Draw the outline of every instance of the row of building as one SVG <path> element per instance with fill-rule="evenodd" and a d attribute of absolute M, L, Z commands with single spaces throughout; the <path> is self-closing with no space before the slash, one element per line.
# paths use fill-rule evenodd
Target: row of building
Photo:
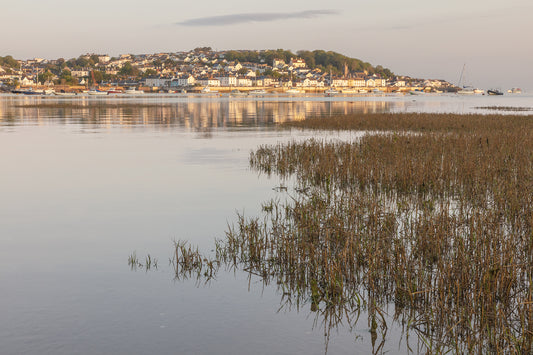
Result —
<path fill-rule="evenodd" d="M 341 87 L 361 88 L 366 87 L 431 87 L 440 89 L 453 86 L 443 80 L 426 80 L 403 77 L 384 78 L 379 75 L 365 72 L 348 72 L 346 68 L 343 75 L 333 75 L 318 68 L 309 68 L 304 59 L 295 57 L 287 61 L 275 57 L 271 64 L 262 61 L 258 63 L 233 61 L 225 58 L 226 52 L 192 50 L 187 52 L 164 53 L 137 55 L 126 54 L 115 57 L 104 55 L 86 54 L 78 58 L 92 61 L 93 67 L 82 67 L 75 65 L 79 60 L 47 60 L 38 58 L 20 62 L 20 68 L 13 69 L 8 72 L 0 67 L 0 81 L 17 80 L 20 85 L 27 86 L 36 84 L 38 75 L 46 72 L 51 65 L 61 66 L 62 70 L 69 70 L 72 77 L 76 79 L 81 86 L 89 82 L 92 75 L 91 71 L 97 71 L 106 74 L 109 82 L 126 79 L 139 85 L 155 88 L 171 88 L 196 86 L 207 87 L 300 87 L 304 88 Z M 59 78 L 55 74 L 44 84 L 51 84 Z M 124 75 L 125 66 L 131 69 L 132 75 Z"/>

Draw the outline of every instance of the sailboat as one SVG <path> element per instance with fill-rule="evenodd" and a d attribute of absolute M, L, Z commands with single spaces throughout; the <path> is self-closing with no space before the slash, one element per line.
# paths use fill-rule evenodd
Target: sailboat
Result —
<path fill-rule="evenodd" d="M 334 88 L 332 84 L 332 77 L 331 70 L 329 74 L 330 76 L 330 85 L 329 89 L 325 90 L 324 94 L 326 95 L 324 96 L 332 96 L 340 93 L 339 92 L 339 91 L 335 89 Z"/>
<path fill-rule="evenodd" d="M 484 91 L 473 87 L 469 85 L 464 85 L 464 81 L 466 64 L 464 64 L 461 73 L 459 80 L 458 87 L 460 87 L 460 89 L 461 90 L 457 91 L 457 94 L 465 95 L 484 94 Z"/>

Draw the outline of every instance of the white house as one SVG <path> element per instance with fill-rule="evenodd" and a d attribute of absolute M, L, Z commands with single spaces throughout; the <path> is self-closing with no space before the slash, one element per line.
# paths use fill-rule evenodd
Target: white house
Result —
<path fill-rule="evenodd" d="M 237 78 L 237 86 L 245 87 L 252 86 L 253 84 L 252 80 L 248 78 Z"/>
<path fill-rule="evenodd" d="M 71 71 L 71 75 L 74 77 L 88 77 L 89 75 L 89 70 L 87 69 L 83 69 L 81 70 L 73 70 Z"/>
<path fill-rule="evenodd" d="M 34 85 L 34 81 L 29 79 L 30 78 L 24 77 L 21 82 L 20 84 L 23 86 L 29 86 Z"/>
<path fill-rule="evenodd" d="M 220 80 L 215 78 L 205 77 L 201 77 L 196 80 L 196 84 L 197 84 L 201 86 L 209 86 L 216 87 L 220 86 Z"/>
<path fill-rule="evenodd" d="M 303 86 L 306 87 L 316 87 L 318 83 L 318 81 L 316 79 L 312 78 L 305 78 L 302 83 Z"/>
<path fill-rule="evenodd" d="M 215 78 L 220 81 L 220 85 L 226 87 L 233 86 L 237 86 L 237 79 L 235 76 L 231 76 L 227 75 L 228 76 L 220 76 Z"/>
<path fill-rule="evenodd" d="M 145 81 L 145 86 L 152 87 L 162 87 L 169 86 L 171 81 L 171 78 L 146 78 Z"/>
<path fill-rule="evenodd" d="M 392 86 L 397 87 L 404 87 L 406 86 L 406 82 L 402 80 L 397 80 L 399 81 L 395 81 L 392 85 Z"/>
<path fill-rule="evenodd" d="M 274 58 L 272 67 L 281 69 L 285 67 L 286 65 L 285 61 L 281 59 L 275 59 Z"/>
<path fill-rule="evenodd" d="M 366 82 L 365 78 L 360 77 L 356 77 L 348 80 L 348 86 L 353 87 L 364 87 L 366 86 Z"/>
<path fill-rule="evenodd" d="M 305 68 L 306 66 L 305 60 L 304 60 L 300 58 L 291 58 L 290 64 L 289 65 L 295 69 L 300 68 Z"/>
<path fill-rule="evenodd" d="M 373 76 L 367 79 L 366 82 L 366 86 L 369 87 L 382 87 L 386 86 L 386 80 L 376 75 L 373 75 Z"/>
<path fill-rule="evenodd" d="M 196 81 L 194 77 L 191 75 L 181 75 L 177 78 L 172 80 L 170 86 L 175 87 L 180 86 L 178 87 L 183 87 L 190 86 L 194 85 Z"/>
<path fill-rule="evenodd" d="M 347 79 L 339 78 L 333 78 L 331 82 L 331 86 L 336 87 L 347 87 L 348 85 L 348 81 Z"/>

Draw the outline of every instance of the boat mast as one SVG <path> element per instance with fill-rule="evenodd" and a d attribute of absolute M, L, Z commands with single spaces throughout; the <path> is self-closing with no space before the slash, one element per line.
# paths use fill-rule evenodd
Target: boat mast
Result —
<path fill-rule="evenodd" d="M 458 83 L 458 86 L 461 87 L 462 82 L 465 70 L 466 64 L 466 62 L 463 66 L 463 69 L 462 69 Z"/>

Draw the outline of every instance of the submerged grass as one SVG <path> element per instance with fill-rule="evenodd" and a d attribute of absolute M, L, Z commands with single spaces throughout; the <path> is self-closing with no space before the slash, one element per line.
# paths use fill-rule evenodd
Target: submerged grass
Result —
<path fill-rule="evenodd" d="M 147 271 L 158 268 L 158 261 L 155 257 L 154 259 L 149 253 L 145 258 L 145 263 L 143 264 L 139 259 L 137 256 L 136 252 L 133 252 L 128 258 L 128 265 L 130 266 L 131 270 L 143 269 L 143 268 Z"/>
<path fill-rule="evenodd" d="M 176 276 L 194 274 L 198 277 L 213 277 L 221 264 L 239 267 L 261 278 L 265 284 L 275 283 L 282 294 L 282 303 L 289 307 L 307 305 L 323 324 L 328 340 L 330 329 L 340 325 L 354 327 L 362 311 L 366 311 L 374 352 L 382 351 L 391 318 L 406 334 L 407 348 L 413 351 L 435 353 L 504 353 L 531 354 L 533 349 L 533 116 L 508 116 L 401 114 L 348 116 L 289 123 L 293 127 L 320 129 L 357 129 L 385 132 L 366 135 L 353 142 L 311 140 L 260 147 L 250 155 L 250 165 L 258 171 L 287 178 L 296 176 L 298 183 L 287 194 L 287 200 L 274 200 L 263 204 L 261 217 L 249 218 L 239 215 L 236 224 L 227 231 L 226 238 L 217 242 L 215 260 L 209 260 L 183 243 L 176 243 Z M 413 332 L 417 349 L 411 349 Z"/>

